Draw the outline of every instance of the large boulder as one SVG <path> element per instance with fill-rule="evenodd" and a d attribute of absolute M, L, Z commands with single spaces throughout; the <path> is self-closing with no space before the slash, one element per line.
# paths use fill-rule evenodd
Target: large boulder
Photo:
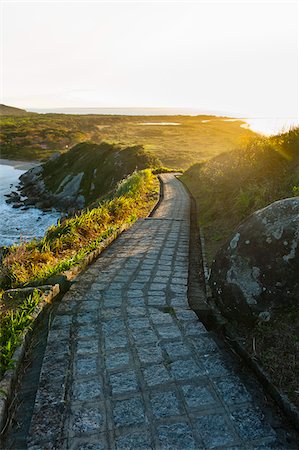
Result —
<path fill-rule="evenodd" d="M 211 270 L 210 284 L 214 298 L 224 315 L 231 319 L 251 325 L 260 320 L 270 320 L 275 312 L 291 304 L 299 307 L 299 197 L 293 197 L 275 202 L 251 215 L 247 220 L 240 224 L 232 237 L 219 251 L 212 265 Z"/>

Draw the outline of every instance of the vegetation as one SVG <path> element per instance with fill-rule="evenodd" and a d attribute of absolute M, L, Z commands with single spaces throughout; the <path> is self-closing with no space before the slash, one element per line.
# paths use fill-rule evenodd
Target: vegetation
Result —
<path fill-rule="evenodd" d="M 66 153 L 54 159 L 50 160 L 43 165 L 43 172 L 42 177 L 47 190 L 52 193 L 57 193 L 61 192 L 67 183 L 65 182 L 78 174 L 82 174 L 82 178 L 78 190 L 78 194 L 83 195 L 85 199 L 85 206 L 112 191 L 117 183 L 136 170 L 160 166 L 160 161 L 155 156 L 144 150 L 142 146 L 137 146 L 123 147 L 107 143 L 95 144 L 88 142 L 84 142 L 75 146 Z"/>
<path fill-rule="evenodd" d="M 198 205 L 200 223 L 203 227 L 206 240 L 206 247 L 210 263 L 218 249 L 232 233 L 234 228 L 244 219 L 253 212 L 277 200 L 299 194 L 299 127 L 288 132 L 267 138 L 258 138 L 243 148 L 220 155 L 203 164 L 194 165 L 181 177 L 195 197 Z M 297 309 L 285 307 L 276 317 L 267 323 L 258 324 L 252 329 L 247 329 L 238 324 L 235 331 L 254 358 L 258 357 L 276 385 L 280 388 L 299 406 L 299 350 L 298 327 L 299 315 Z"/>
<path fill-rule="evenodd" d="M 18 344 L 20 343 L 21 337 L 25 330 L 29 328 L 33 320 L 32 314 L 40 301 L 41 298 L 37 290 L 33 294 L 23 301 L 20 305 L 10 308 L 1 314 L 0 341 L 0 378 L 7 369 L 11 369 L 13 366 L 13 362 L 12 358 Z"/>
<path fill-rule="evenodd" d="M 247 349 L 254 357 L 258 356 L 263 363 L 264 367 L 270 375 L 275 384 L 286 393 L 293 402 L 299 407 L 299 388 L 298 384 L 299 368 L 299 336 L 298 332 L 299 312 L 297 307 L 290 307 L 275 316 L 272 321 L 259 323 L 251 330 L 240 330 L 246 338 L 246 343 Z"/>
<path fill-rule="evenodd" d="M 242 220 L 255 211 L 277 200 L 296 195 L 299 183 L 299 127 L 288 132 L 270 137 L 260 137 L 252 141 L 246 146 L 231 152 L 224 153 L 204 163 L 192 166 L 181 178 L 193 194 L 198 204 L 199 219 L 204 231 L 208 259 L 211 262 L 219 248 L 232 233 L 234 229 Z"/>
<path fill-rule="evenodd" d="M 49 228 L 43 239 L 10 247 L 2 262 L 2 288 L 7 288 L 25 285 L 36 280 L 44 280 L 51 276 L 62 272 L 79 263 L 86 255 L 97 247 L 100 242 L 117 230 L 124 224 L 133 223 L 137 218 L 146 216 L 152 208 L 158 197 L 158 181 L 149 169 L 134 173 L 118 184 L 113 196 L 104 200 L 92 209 L 84 211 L 75 217 L 66 219 L 57 225 Z"/>
<path fill-rule="evenodd" d="M 8 115 L 0 117 L 0 137 L 1 153 L 3 158 L 26 160 L 41 160 L 50 156 L 57 152 L 62 153 L 67 152 L 70 147 L 85 141 L 92 141 L 97 144 L 103 141 L 120 144 L 124 147 L 142 145 L 151 153 L 160 159 L 165 166 L 187 168 L 192 164 L 232 149 L 257 135 L 244 127 L 245 123 L 240 120 L 233 121 L 224 117 L 206 116 L 136 116 L 102 115 L 41 114 L 29 114 L 20 116 Z"/>

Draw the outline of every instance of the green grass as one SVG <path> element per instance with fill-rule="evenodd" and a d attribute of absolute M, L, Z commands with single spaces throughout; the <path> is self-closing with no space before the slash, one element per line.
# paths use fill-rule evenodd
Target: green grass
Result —
<path fill-rule="evenodd" d="M 101 202 L 94 208 L 82 212 L 77 216 L 65 220 L 57 225 L 49 228 L 43 239 L 10 247 L 2 263 L 2 288 L 9 288 L 27 284 L 37 280 L 44 280 L 53 275 L 58 274 L 76 265 L 89 253 L 93 250 L 105 239 L 124 225 L 133 223 L 137 218 L 146 216 L 151 210 L 158 198 L 159 183 L 149 168 L 130 175 L 118 184 L 112 197 Z"/>
<path fill-rule="evenodd" d="M 104 141 L 117 144 L 124 147 L 142 145 L 153 156 L 159 158 L 164 166 L 175 168 L 180 167 L 184 169 L 195 163 L 206 159 L 239 146 L 243 142 L 256 136 L 253 132 L 240 126 L 244 123 L 240 120 L 233 122 L 227 122 L 224 117 L 206 116 L 133 116 L 49 114 L 28 114 L 24 116 L 0 116 L 0 141 L 2 158 L 26 160 L 39 160 L 47 158 L 56 152 L 65 153 L 76 144 L 88 141 L 98 144 Z M 151 125 L 144 125 L 149 122 L 172 122 L 179 123 L 179 126 Z"/>
<path fill-rule="evenodd" d="M 197 202 L 199 214 L 199 220 L 205 233 L 207 255 L 210 263 L 212 261 L 217 251 L 220 247 L 232 233 L 236 226 L 253 212 L 277 200 L 298 195 L 299 175 L 299 127 L 286 133 L 267 138 L 259 138 L 252 141 L 246 146 L 236 150 L 222 154 L 202 164 L 195 165 L 185 172 L 181 178 L 193 194 Z"/>
<path fill-rule="evenodd" d="M 12 308 L 1 314 L 0 341 L 0 378 L 7 369 L 13 368 L 13 362 L 12 358 L 15 350 L 20 342 L 22 334 L 31 326 L 33 319 L 32 315 L 38 304 L 41 298 L 37 290 L 33 294 L 23 301 L 20 305 L 15 308 Z"/>

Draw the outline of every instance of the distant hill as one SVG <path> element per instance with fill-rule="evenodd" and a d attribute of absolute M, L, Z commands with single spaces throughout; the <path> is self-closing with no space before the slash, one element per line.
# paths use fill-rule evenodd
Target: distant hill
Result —
<path fill-rule="evenodd" d="M 0 104 L 0 115 L 15 115 L 13 116 L 27 115 L 28 113 L 26 110 L 14 107 L 9 106 L 2 104 Z"/>

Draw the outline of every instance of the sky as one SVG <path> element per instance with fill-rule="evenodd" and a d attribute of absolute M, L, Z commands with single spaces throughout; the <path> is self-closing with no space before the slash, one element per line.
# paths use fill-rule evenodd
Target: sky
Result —
<path fill-rule="evenodd" d="M 1 70 L 1 103 L 26 108 L 87 107 L 157 107 L 189 108 L 204 111 L 216 111 L 254 117 L 298 117 L 298 2 L 244 1 L 237 2 L 215 1 L 175 2 L 171 1 L 131 2 L 73 2 L 26 2 L 2 1 Z"/>

